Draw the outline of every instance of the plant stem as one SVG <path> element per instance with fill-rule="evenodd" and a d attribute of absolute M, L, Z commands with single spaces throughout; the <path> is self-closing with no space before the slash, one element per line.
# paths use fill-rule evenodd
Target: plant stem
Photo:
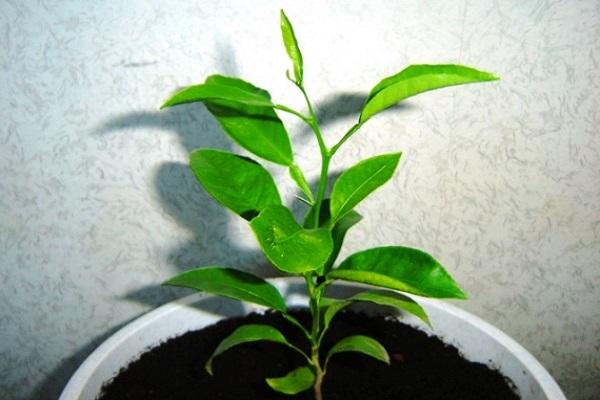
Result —
<path fill-rule="evenodd" d="M 311 337 L 311 363 L 315 369 L 316 376 L 313 388 L 315 400 L 323 400 L 321 388 L 324 375 L 324 372 L 320 364 L 319 353 L 319 339 L 321 331 L 320 322 L 320 301 L 323 294 L 324 287 L 315 285 L 314 280 L 315 276 L 314 273 L 307 273 L 305 276 L 306 284 L 310 299 L 310 309 L 312 318 Z"/>
<path fill-rule="evenodd" d="M 306 121 L 313 131 L 318 143 L 321 156 L 321 169 L 317 195 L 314 204 L 314 213 L 313 228 L 319 228 L 319 221 L 321 204 L 324 198 L 327 185 L 329 165 L 332 154 L 326 145 L 318 122 L 316 114 L 309 99 L 305 89 L 302 85 L 297 85 L 304 97 L 309 111 L 309 116 Z"/>

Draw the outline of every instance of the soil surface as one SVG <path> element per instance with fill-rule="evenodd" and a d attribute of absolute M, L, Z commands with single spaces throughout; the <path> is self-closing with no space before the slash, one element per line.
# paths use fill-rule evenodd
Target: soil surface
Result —
<path fill-rule="evenodd" d="M 313 400 L 312 390 L 293 396 L 282 395 L 271 390 L 265 382 L 265 378 L 282 376 L 296 367 L 303 365 L 303 358 L 292 350 L 282 345 L 268 342 L 255 342 L 234 347 L 216 358 L 213 363 L 214 377 L 209 376 L 204 369 L 205 363 L 221 340 L 242 324 L 253 323 L 267 323 L 280 329 L 289 340 L 306 351 L 308 344 L 301 332 L 274 312 L 224 320 L 212 326 L 171 339 L 143 354 L 104 387 L 100 400 L 155 399 L 234 400 Z M 391 356 L 391 367 L 359 353 L 340 353 L 331 358 L 323 386 L 325 400 L 385 400 L 389 399 L 500 400 L 519 399 L 509 382 L 502 375 L 482 364 L 466 361 L 454 347 L 447 345 L 437 338 L 401 323 L 397 319 L 366 315 L 348 311 L 336 316 L 323 344 L 322 355 L 337 341 L 349 335 L 364 334 L 379 339 Z M 310 318 L 307 311 L 294 311 L 295 315 L 304 323 Z"/>

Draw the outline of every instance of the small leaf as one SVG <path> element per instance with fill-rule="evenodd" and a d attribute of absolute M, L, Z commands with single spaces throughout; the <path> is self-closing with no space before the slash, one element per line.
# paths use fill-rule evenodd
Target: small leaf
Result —
<path fill-rule="evenodd" d="M 339 219 L 331 229 L 330 206 L 330 200 L 325 198 L 321 204 L 321 210 L 319 216 L 320 221 L 318 226 L 330 228 L 334 245 L 333 250 L 328 260 L 325 265 L 324 272 L 325 273 L 329 272 L 341 250 L 346 233 L 350 228 L 362 220 L 362 216 L 354 210 L 352 210 Z M 304 221 L 304 226 L 306 227 L 313 223 L 314 219 L 314 207 L 309 210 Z"/>
<path fill-rule="evenodd" d="M 380 290 L 382 291 L 367 291 L 361 292 L 351 297 L 349 300 L 354 301 L 360 301 L 371 302 L 380 305 L 391 306 L 414 315 L 431 327 L 431 323 L 424 309 L 419 304 L 409 297 L 395 292 Z"/>
<path fill-rule="evenodd" d="M 269 206 L 253 219 L 250 224 L 266 257 L 278 268 L 282 271 L 297 274 L 312 271 L 321 271 L 333 248 L 333 243 L 330 232 L 326 229 L 303 229 L 295 220 L 291 212 L 285 206 Z"/>
<path fill-rule="evenodd" d="M 323 335 L 327 331 L 330 325 L 332 320 L 336 314 L 352 303 L 352 300 L 337 300 L 331 299 L 330 304 L 327 305 L 324 313 L 323 314 L 323 330 L 322 328 Z"/>
<path fill-rule="evenodd" d="M 371 193 L 390 179 L 400 159 L 401 153 L 391 153 L 370 158 L 362 161 L 342 173 L 335 182 L 331 192 L 330 209 L 332 220 L 336 222 L 342 217 L 349 212 L 361 201 Z"/>
<path fill-rule="evenodd" d="M 427 297 L 465 299 L 466 295 L 438 261 L 424 251 L 406 247 L 393 246 L 375 248 L 356 253 L 344 260 L 340 266 L 329 273 L 326 279 L 338 279 L 363 283 L 375 286 L 389 288 Z"/>
<path fill-rule="evenodd" d="M 361 124 L 376 114 L 406 98 L 428 91 L 445 87 L 470 83 L 499 80 L 499 78 L 491 73 L 459 65 L 411 65 L 395 75 L 385 78 L 372 89 L 363 107 L 359 120 Z"/>
<path fill-rule="evenodd" d="M 265 379 L 269 386 L 276 391 L 290 395 L 294 395 L 310 388 L 313 384 L 315 380 L 315 374 L 310 366 L 303 366 L 295 369 L 283 377 Z"/>
<path fill-rule="evenodd" d="M 303 79 L 303 62 L 302 55 L 299 48 L 297 40 L 294 33 L 293 28 L 289 20 L 282 9 L 280 15 L 280 23 L 283 40 L 286 51 L 293 64 L 294 70 L 295 80 L 298 85 L 302 85 Z"/>
<path fill-rule="evenodd" d="M 312 203 L 314 202 L 314 198 L 312 192 L 308 183 L 302 171 L 296 164 L 289 165 L 289 171 L 290 175 L 302 192 L 307 196 L 308 200 Z"/>
<path fill-rule="evenodd" d="M 355 336 L 350 336 L 343 339 L 338 342 L 330 349 L 326 358 L 325 365 L 327 365 L 331 357 L 335 354 L 343 352 L 349 352 L 349 351 L 362 353 L 370 356 L 389 365 L 390 361 L 389 356 L 385 348 L 376 340 L 370 337 L 362 335 L 353 335 Z"/>
<path fill-rule="evenodd" d="M 279 343 L 298 351 L 304 355 L 304 354 L 286 340 L 282 333 L 272 326 L 257 324 L 249 324 L 240 327 L 222 341 L 215 350 L 205 365 L 207 372 L 212 376 L 212 362 L 215 357 L 235 346 L 246 343 L 264 340 Z"/>
<path fill-rule="evenodd" d="M 286 312 L 286 305 L 284 299 L 276 288 L 264 280 L 254 275 L 234 269 L 221 267 L 203 267 L 184 272 L 170 279 L 163 284 L 184 287 L 195 289 L 200 291 L 232 298 L 237 300 L 246 301 L 272 308 L 281 312 Z"/>
<path fill-rule="evenodd" d="M 270 173 L 263 167 L 251 159 L 227 152 L 211 149 L 199 149 L 191 153 L 190 160 L 190 166 L 195 176 L 210 195 L 223 205 L 246 219 L 250 219 L 269 205 L 281 205 L 281 200 L 277 188 Z"/>

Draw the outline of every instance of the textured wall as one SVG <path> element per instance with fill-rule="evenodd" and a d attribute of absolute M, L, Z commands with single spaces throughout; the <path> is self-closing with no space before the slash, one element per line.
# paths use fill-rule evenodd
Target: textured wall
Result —
<path fill-rule="evenodd" d="M 0 118 L 0 399 L 54 399 L 74 369 L 98 343 L 123 324 L 147 310 L 184 293 L 155 287 L 160 281 L 187 267 L 214 262 L 269 274 L 244 223 L 217 207 L 195 183 L 185 164 L 189 150 L 202 146 L 232 147 L 200 104 L 161 112 L 156 108 L 175 87 L 194 83 L 215 72 L 237 75 L 268 89 L 278 101 L 301 107 L 301 99 L 282 75 L 288 63 L 279 40 L 277 1 L 220 1 L 172 2 L 132 0 L 126 2 L 2 0 L 0 4 L 1 87 Z M 471 300 L 460 305 L 495 324 L 529 349 L 557 379 L 571 399 L 592 399 L 600 390 L 600 111 L 600 4 L 597 0 L 493 2 L 459 1 L 398 2 L 376 1 L 282 3 L 295 26 L 305 58 L 307 88 L 320 108 L 330 144 L 352 123 L 363 96 L 379 79 L 415 62 L 460 62 L 496 72 L 504 79 L 497 83 L 460 87 L 416 97 L 402 107 L 373 119 L 335 158 L 334 169 L 349 165 L 361 158 L 394 150 L 405 151 L 396 179 L 359 207 L 366 218 L 348 237 L 349 251 L 375 245 L 402 243 L 427 249 L 439 258 L 471 294 Z M 316 178 L 314 143 L 303 126 L 287 117 L 300 162 Z M 272 168 L 287 188 L 286 198 L 292 203 L 292 187 L 283 170 Z"/>

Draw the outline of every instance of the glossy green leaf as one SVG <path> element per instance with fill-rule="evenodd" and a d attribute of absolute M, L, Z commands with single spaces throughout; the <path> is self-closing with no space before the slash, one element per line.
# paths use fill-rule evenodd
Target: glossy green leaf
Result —
<path fill-rule="evenodd" d="M 301 351 L 287 341 L 287 340 L 280 331 L 273 327 L 268 325 L 254 324 L 249 324 L 240 327 L 222 341 L 217 347 L 205 365 L 207 372 L 212 376 L 212 363 L 214 358 L 233 347 L 241 344 L 259 341 L 269 341 L 279 343 L 298 351 L 304 355 Z"/>
<path fill-rule="evenodd" d="M 380 305 L 390 306 L 409 313 L 417 317 L 431 327 L 431 323 L 424 309 L 419 304 L 409 297 L 395 292 L 380 290 L 376 291 L 367 291 L 361 292 L 350 298 L 350 300 L 355 301 L 371 302 Z"/>
<path fill-rule="evenodd" d="M 349 212 L 361 201 L 371 193 L 386 182 L 391 178 L 398 164 L 401 153 L 391 153 L 370 158 L 362 161 L 342 173 L 335 182 L 331 192 L 330 205 L 330 212 L 332 217 L 332 221 L 336 222 L 342 217 Z"/>
<path fill-rule="evenodd" d="M 351 300 L 347 300 L 327 299 L 329 300 L 327 305 L 323 305 L 324 312 L 322 312 L 323 318 L 323 324 L 322 333 L 324 334 L 328 329 L 330 325 L 332 320 L 335 316 L 339 312 L 351 304 L 352 302 Z"/>
<path fill-rule="evenodd" d="M 277 188 L 270 173 L 263 167 L 251 159 L 227 152 L 211 149 L 200 149 L 193 152 L 190 157 L 190 166 L 195 176 L 210 195 L 220 203 L 248 220 L 252 218 L 269 205 L 281 205 L 281 200 Z"/>
<path fill-rule="evenodd" d="M 292 395 L 296 394 L 311 388 L 315 380 L 315 374 L 313 370 L 310 366 L 304 366 L 295 369 L 283 377 L 271 378 L 266 379 L 269 386 L 273 389 L 281 393 Z"/>
<path fill-rule="evenodd" d="M 330 200 L 325 198 L 321 204 L 321 210 L 319 216 L 319 226 L 331 229 L 331 232 L 334 245 L 333 250 L 328 260 L 325 265 L 324 272 L 327 273 L 333 265 L 341 250 L 346 233 L 350 228 L 362 220 L 362 216 L 353 209 L 342 217 L 331 227 L 330 208 Z M 312 225 L 314 218 L 314 210 L 312 207 L 307 214 L 304 221 L 304 226 L 306 227 Z"/>
<path fill-rule="evenodd" d="M 303 77 L 303 60 L 293 28 L 289 20 L 282 9 L 280 15 L 280 22 L 283 41 L 286 51 L 293 64 L 294 70 L 295 80 L 297 84 L 302 85 Z"/>
<path fill-rule="evenodd" d="M 294 181 L 301 190 L 307 197 L 307 198 L 311 203 L 314 202 L 314 198 L 312 192 L 308 183 L 302 171 L 296 164 L 292 164 L 289 168 L 290 175 Z"/>
<path fill-rule="evenodd" d="M 431 326 L 429 319 L 424 309 L 417 303 L 409 297 L 395 292 L 380 290 L 382 291 L 367 291 L 361 292 L 349 298 L 340 300 L 332 299 L 327 299 L 327 303 L 323 305 L 324 310 L 323 315 L 323 332 L 327 331 L 333 318 L 341 311 L 348 306 L 356 302 L 371 302 L 376 304 L 394 307 L 414 315 L 424 321 L 427 325 Z"/>
<path fill-rule="evenodd" d="M 272 106 L 265 107 L 245 104 L 228 100 L 205 101 L 205 106 L 216 117 L 224 131 L 238 144 L 255 155 L 276 163 L 287 166 L 293 164 L 293 154 L 289 136 L 282 122 L 277 115 Z M 270 94 L 265 90 L 239 79 L 217 75 L 213 75 L 206 80 L 207 84 L 217 84 L 222 86 L 233 87 L 249 92 L 261 97 L 270 102 Z"/>
<path fill-rule="evenodd" d="M 393 246 L 375 248 L 356 253 L 344 260 L 340 266 L 329 273 L 327 278 L 358 282 L 380 287 L 389 288 L 427 297 L 465 299 L 466 295 L 441 265 L 430 255 L 420 250 L 406 247 Z"/>
<path fill-rule="evenodd" d="M 239 84 L 230 84 L 234 81 L 244 82 L 238 79 L 219 76 L 212 76 L 207 79 L 205 83 L 186 87 L 178 91 L 161 106 L 161 109 L 178 105 L 195 102 L 218 101 L 226 101 L 242 105 L 264 107 L 272 108 L 274 105 L 271 101 L 266 91 L 256 88 L 245 82 L 243 85 Z"/>
<path fill-rule="evenodd" d="M 281 312 L 286 312 L 286 305 L 284 300 L 280 293 L 274 286 L 262 279 L 252 274 L 229 268 L 219 267 L 202 267 L 182 273 L 163 283 L 166 285 L 177 286 L 190 288 L 209 293 L 249 302 L 272 308 Z"/>
<path fill-rule="evenodd" d="M 374 115 L 397 103 L 402 100 L 420 93 L 441 88 L 463 84 L 498 80 L 499 78 L 491 73 L 460 65 L 411 65 L 400 72 L 384 79 L 372 89 L 363 107 L 360 117 L 359 122 L 363 123 Z"/>
<path fill-rule="evenodd" d="M 327 365 L 331 357 L 335 354 L 343 352 L 358 352 L 372 357 L 387 364 L 390 364 L 389 356 L 385 348 L 376 340 L 370 337 L 362 335 L 353 335 L 355 336 L 350 336 L 343 339 L 338 342 L 330 349 L 326 358 L 325 365 Z"/>
<path fill-rule="evenodd" d="M 254 232 L 265 255 L 277 268 L 285 272 L 298 274 L 311 271 L 318 271 L 322 269 L 333 249 L 333 243 L 330 232 L 326 229 L 303 229 L 295 220 L 291 212 L 285 206 L 271 206 L 266 208 L 256 217 L 251 222 L 251 227 Z"/>

